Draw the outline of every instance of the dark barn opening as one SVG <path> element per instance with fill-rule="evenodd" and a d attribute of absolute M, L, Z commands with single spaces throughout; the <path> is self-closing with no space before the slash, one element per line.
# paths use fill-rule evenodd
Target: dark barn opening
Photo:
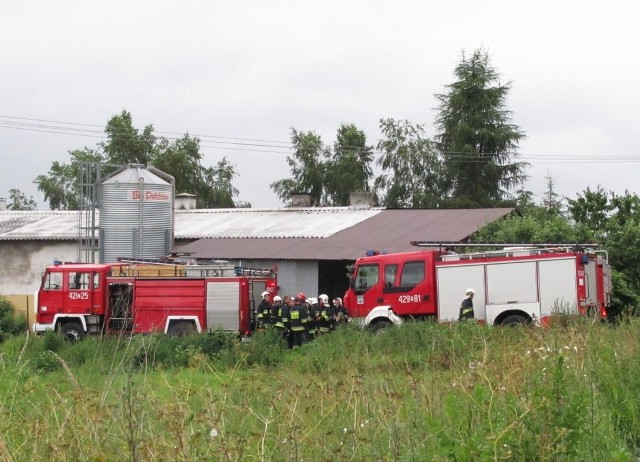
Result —
<path fill-rule="evenodd" d="M 318 282 L 319 294 L 327 294 L 331 302 L 336 297 L 342 298 L 348 287 L 349 282 L 347 274 L 347 267 L 355 263 L 350 260 L 320 260 L 318 263 L 318 272 L 319 280 Z"/>

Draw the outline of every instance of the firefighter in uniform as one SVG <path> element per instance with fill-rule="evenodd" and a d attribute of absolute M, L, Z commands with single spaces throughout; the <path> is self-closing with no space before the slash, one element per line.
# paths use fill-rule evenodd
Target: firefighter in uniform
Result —
<path fill-rule="evenodd" d="M 261 295 L 262 299 L 260 303 L 257 308 L 257 326 L 259 329 L 271 325 L 271 305 L 269 299 L 270 293 L 264 290 Z"/>
<path fill-rule="evenodd" d="M 459 320 L 467 320 L 474 319 L 473 297 L 475 293 L 474 289 L 470 288 L 465 291 L 465 297 L 462 302 L 460 307 Z"/>
<path fill-rule="evenodd" d="M 275 326 L 277 322 L 280 315 L 280 312 L 282 308 L 282 299 L 281 297 L 276 295 L 277 296 L 273 297 L 273 301 L 271 306 L 270 317 L 270 321 L 271 325 Z"/>
<path fill-rule="evenodd" d="M 317 329 L 318 334 L 324 334 L 330 332 L 332 327 L 332 323 L 334 318 L 333 314 L 333 310 L 329 302 L 328 296 L 326 294 L 322 294 L 318 296 L 318 300 L 319 318 L 318 322 Z"/>
<path fill-rule="evenodd" d="M 336 297 L 333 301 L 334 320 L 334 327 L 340 324 L 349 322 L 349 316 L 348 312 L 346 308 L 342 303 L 342 299 L 340 297 Z"/>
<path fill-rule="evenodd" d="M 290 332 L 291 338 L 291 347 L 295 349 L 301 346 L 305 342 L 306 330 L 309 319 L 309 316 L 305 300 L 306 298 L 303 293 L 299 293 L 294 300 L 294 304 L 289 311 Z"/>
<path fill-rule="evenodd" d="M 317 298 L 308 298 L 307 301 L 309 316 L 309 321 L 307 327 L 307 331 L 309 340 L 313 340 L 316 336 L 318 332 L 318 328 L 320 323 L 321 317 L 320 309 Z"/>
<path fill-rule="evenodd" d="M 290 314 L 291 307 L 294 305 L 294 298 L 290 296 L 285 296 L 283 302 L 282 320 L 285 327 L 284 330 L 284 336 L 289 348 L 292 348 L 291 323 Z"/>
<path fill-rule="evenodd" d="M 275 296 L 273 306 L 272 313 L 275 317 L 273 321 L 274 326 L 278 332 L 280 332 L 282 338 L 286 340 L 287 338 L 289 318 L 289 300 L 292 298 L 288 296 L 284 296 L 284 302 L 279 296 Z"/>

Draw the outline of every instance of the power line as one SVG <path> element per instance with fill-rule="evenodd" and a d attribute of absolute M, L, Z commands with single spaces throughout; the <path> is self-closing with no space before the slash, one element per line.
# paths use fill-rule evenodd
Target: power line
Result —
<path fill-rule="evenodd" d="M 64 134 L 67 130 L 74 131 L 83 131 L 79 129 L 73 129 L 67 125 L 71 126 L 88 127 L 99 129 L 101 131 L 93 130 L 89 130 L 85 129 L 84 131 L 89 131 L 93 133 L 105 133 L 106 127 L 101 125 L 89 124 L 41 119 L 31 118 L 12 116 L 0 115 L 0 119 L 9 119 L 3 123 L 28 126 L 39 126 L 32 122 L 44 122 L 52 124 L 58 124 L 58 126 L 52 126 L 49 128 L 57 128 Z M 191 134 L 190 136 L 202 139 L 210 138 L 217 139 L 226 139 L 236 141 L 266 143 L 274 143 L 278 145 L 290 145 L 290 141 L 269 140 L 250 138 L 231 137 L 225 136 L 211 135 Z M 179 139 L 186 134 L 175 132 L 170 132 L 154 130 L 154 133 L 172 135 L 176 137 L 171 139 Z M 27 121 L 25 122 L 13 122 L 15 121 Z"/>
<path fill-rule="evenodd" d="M 0 128 L 61 135 L 85 137 L 108 141 L 109 137 L 105 132 L 105 127 L 99 125 L 12 116 L 0 115 Z M 221 149 L 235 151 L 282 154 L 290 154 L 292 150 L 297 149 L 289 142 L 249 138 L 231 137 L 212 135 L 188 135 L 200 141 L 199 146 L 204 149 Z M 542 163 L 556 164 L 561 163 L 567 164 L 604 163 L 633 163 L 640 162 L 640 156 L 605 155 L 541 154 L 520 154 L 512 153 L 515 157 L 513 161 L 541 164 Z M 447 159 L 469 163 L 481 163 L 486 161 L 479 155 L 493 156 L 499 153 L 481 153 L 445 152 Z M 153 131 L 158 134 L 176 135 L 164 138 L 174 141 L 182 139 L 184 135 L 174 132 Z M 381 151 L 373 148 L 351 147 L 342 147 L 347 150 L 366 150 L 370 152 L 381 154 Z M 334 149 L 329 145 L 325 145 L 319 148 L 330 154 Z M 137 138 L 131 137 L 130 141 L 137 141 Z"/>

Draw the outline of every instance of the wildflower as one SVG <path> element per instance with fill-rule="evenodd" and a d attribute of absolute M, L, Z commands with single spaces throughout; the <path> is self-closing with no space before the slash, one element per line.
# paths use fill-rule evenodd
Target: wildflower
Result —
<path fill-rule="evenodd" d="M 212 428 L 210 432 L 210 437 L 213 438 L 217 437 L 218 436 L 218 432 L 217 429 L 213 428 Z"/>

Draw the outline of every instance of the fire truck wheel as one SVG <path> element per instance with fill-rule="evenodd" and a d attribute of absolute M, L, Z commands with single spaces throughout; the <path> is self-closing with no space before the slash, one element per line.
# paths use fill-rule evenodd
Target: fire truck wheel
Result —
<path fill-rule="evenodd" d="M 84 330 L 81 324 L 76 322 L 68 322 L 63 325 L 61 329 L 62 335 L 69 341 L 73 343 L 78 342 L 84 338 L 85 334 Z"/>
<path fill-rule="evenodd" d="M 387 329 L 392 325 L 392 322 L 387 320 L 380 320 L 375 322 L 370 325 L 370 331 L 375 334 L 384 332 Z"/>
<path fill-rule="evenodd" d="M 180 321 L 182 322 L 177 322 L 171 325 L 168 330 L 168 335 L 179 336 L 184 336 L 192 334 L 196 332 L 195 326 L 193 322 L 185 321 Z"/>
<path fill-rule="evenodd" d="M 523 316 L 519 315 L 508 315 L 501 323 L 501 325 L 506 326 L 526 326 L 530 324 L 530 320 L 527 318 Z"/>

